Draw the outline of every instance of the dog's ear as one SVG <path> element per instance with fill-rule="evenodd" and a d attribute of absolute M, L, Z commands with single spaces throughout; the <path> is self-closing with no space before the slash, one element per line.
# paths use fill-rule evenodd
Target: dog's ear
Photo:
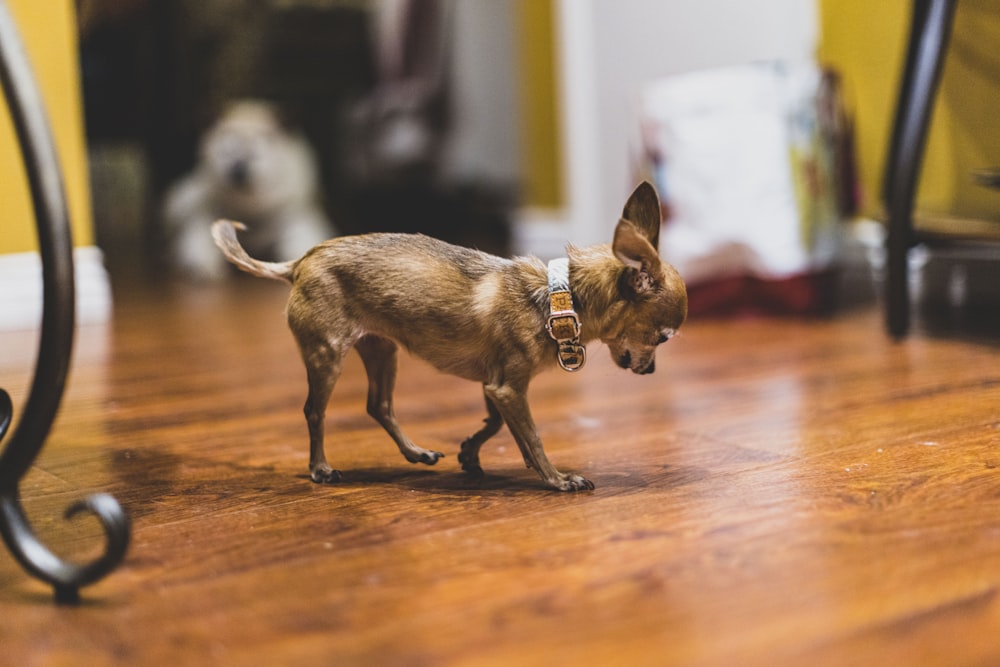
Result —
<path fill-rule="evenodd" d="M 644 181 L 637 186 L 628 199 L 624 207 L 622 217 L 634 224 L 639 231 L 650 243 L 654 249 L 658 249 L 661 220 L 661 212 L 660 203 L 654 187 L 648 181 Z"/>
<path fill-rule="evenodd" d="M 645 234 L 632 222 L 626 219 L 621 219 L 616 227 L 612 247 L 613 252 L 618 259 L 629 268 L 627 279 L 630 286 L 637 294 L 642 294 L 650 291 L 656 286 L 662 274 L 662 263 L 657 251 Z"/>

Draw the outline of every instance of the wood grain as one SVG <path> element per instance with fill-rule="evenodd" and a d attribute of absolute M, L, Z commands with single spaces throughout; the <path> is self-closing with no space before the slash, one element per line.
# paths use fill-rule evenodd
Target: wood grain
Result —
<path fill-rule="evenodd" d="M 83 557 L 97 547 L 99 529 L 86 520 L 66 523 L 59 517 L 70 501 L 95 490 L 113 492 L 134 518 L 133 546 L 122 568 L 90 589 L 76 609 L 52 606 L 49 592 L 0 553 L 0 662 L 13 665 L 84 664 L 548 665 L 554 663 L 658 665 L 994 664 L 1000 661 L 1000 360 L 997 343 L 916 335 L 900 345 L 885 340 L 877 311 L 861 311 L 828 321 L 767 320 L 690 322 L 660 353 L 656 374 L 641 377 L 617 369 L 599 346 L 579 375 L 552 371 L 536 379 L 529 396 L 549 456 L 560 469 L 583 472 L 598 485 L 594 492 L 564 494 L 548 491 L 524 464 L 506 429 L 483 447 L 484 481 L 469 479 L 457 464 L 458 445 L 486 417 L 479 388 L 402 357 L 396 411 L 414 441 L 447 454 L 435 467 L 409 465 L 365 411 L 365 375 L 352 356 L 330 404 L 328 455 L 346 477 L 339 486 L 318 486 L 308 481 L 304 374 L 283 319 L 284 288 L 260 281 L 236 280 L 229 286 L 197 290 L 132 288 L 118 295 L 114 323 L 80 330 L 68 393 L 52 436 L 21 490 L 40 533 L 67 555 Z M 35 348 L 33 334 L 0 334 L 0 384 L 22 402 Z"/>

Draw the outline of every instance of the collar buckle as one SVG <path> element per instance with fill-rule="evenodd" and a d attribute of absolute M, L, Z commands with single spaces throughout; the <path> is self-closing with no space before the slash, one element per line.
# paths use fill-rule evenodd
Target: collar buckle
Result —
<path fill-rule="evenodd" d="M 569 372 L 575 372 L 584 366 L 586 359 L 586 349 L 580 342 L 581 324 L 579 317 L 574 309 L 572 295 L 568 288 L 568 284 L 561 284 L 552 276 L 552 267 L 550 263 L 550 290 L 549 294 L 550 312 L 546 321 L 546 329 L 549 335 L 558 345 L 557 359 L 560 367 Z M 567 278 L 564 283 L 569 283 Z"/>
<path fill-rule="evenodd" d="M 550 293 L 550 311 L 546 323 L 546 329 L 551 337 L 558 342 L 562 342 L 580 338 L 581 325 L 579 317 L 572 307 L 572 299 L 568 290 Z"/>

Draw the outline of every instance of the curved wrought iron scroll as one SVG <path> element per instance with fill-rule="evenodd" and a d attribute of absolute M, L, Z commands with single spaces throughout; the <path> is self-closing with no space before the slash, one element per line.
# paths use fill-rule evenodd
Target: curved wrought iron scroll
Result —
<path fill-rule="evenodd" d="M 101 579 L 121 562 L 128 544 L 130 532 L 128 517 L 114 498 L 105 494 L 96 494 L 70 506 L 65 513 L 67 519 L 87 511 L 101 522 L 107 539 L 103 554 L 89 563 L 81 564 L 61 560 L 37 539 L 20 503 L 19 484 L 41 450 L 57 412 L 64 388 L 73 344 L 75 292 L 71 237 L 59 165 L 41 97 L 35 84 L 25 52 L 5 0 L 0 0 L 0 80 L 22 151 L 34 207 L 43 272 L 43 312 L 40 341 L 34 376 L 24 411 L 6 447 L 0 453 L 0 531 L 13 556 L 32 575 L 52 585 L 58 602 L 71 604 L 79 600 L 79 588 Z M 0 388 L 0 443 L 12 423 L 13 407 L 9 395 Z"/>

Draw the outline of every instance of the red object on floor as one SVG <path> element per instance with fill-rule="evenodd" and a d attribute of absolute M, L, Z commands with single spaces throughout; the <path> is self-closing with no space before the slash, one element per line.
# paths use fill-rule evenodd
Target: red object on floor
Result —
<path fill-rule="evenodd" d="M 732 277 L 688 286 L 688 316 L 779 315 L 817 316 L 829 314 L 832 310 L 835 302 L 836 271 L 829 270 L 815 273 L 802 274 L 779 280 L 770 280 L 747 276 Z"/>

